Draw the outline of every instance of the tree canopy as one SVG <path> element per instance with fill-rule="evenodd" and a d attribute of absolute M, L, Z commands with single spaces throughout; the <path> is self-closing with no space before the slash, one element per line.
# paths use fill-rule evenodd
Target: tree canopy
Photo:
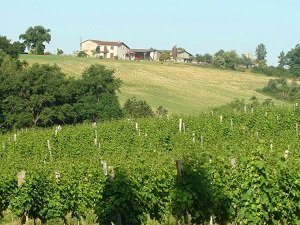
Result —
<path fill-rule="evenodd" d="M 258 45 L 255 51 L 256 55 L 257 64 L 258 63 L 264 62 L 266 65 L 266 57 L 267 53 L 265 45 L 262 43 Z"/>
<path fill-rule="evenodd" d="M 299 77 L 300 77 L 300 45 L 298 44 L 294 47 L 296 48 L 291 49 L 286 55 L 285 61 L 286 59 L 286 64 L 288 67 L 290 71 L 294 76 Z"/>
<path fill-rule="evenodd" d="M 47 64 L 33 64 L 31 67 L 25 68 L 18 66 L 18 60 L 6 59 L 0 67 L 0 127 L 3 130 L 9 130 L 15 128 L 38 126 L 42 127 L 49 126 L 56 124 L 70 124 L 87 121 L 105 120 L 122 116 L 122 111 L 116 93 L 120 86 L 121 81 L 113 76 L 114 71 L 107 69 L 101 65 L 92 65 L 82 73 L 83 75 L 81 79 L 68 78 L 57 65 L 51 66 Z"/>
<path fill-rule="evenodd" d="M 47 29 L 42 26 L 37 26 L 33 27 L 29 27 L 26 31 L 25 34 L 21 34 L 19 37 L 19 39 L 23 40 L 23 44 L 29 49 L 27 50 L 32 50 L 34 53 L 39 55 L 44 53 L 45 46 L 43 43 L 45 42 L 49 44 L 49 43 L 51 40 L 50 29 Z"/>

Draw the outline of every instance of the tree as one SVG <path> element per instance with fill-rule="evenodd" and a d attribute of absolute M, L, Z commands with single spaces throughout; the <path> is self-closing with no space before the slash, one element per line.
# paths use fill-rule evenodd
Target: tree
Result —
<path fill-rule="evenodd" d="M 82 75 L 82 79 L 78 80 L 76 97 L 78 101 L 74 104 L 80 120 L 88 120 L 93 121 L 100 120 L 104 120 L 112 118 L 117 118 L 122 116 L 122 111 L 116 93 L 119 89 L 122 82 L 120 79 L 113 76 L 114 70 L 107 69 L 104 65 L 94 64 L 84 71 Z"/>
<path fill-rule="evenodd" d="M 61 55 L 64 54 L 63 50 L 57 48 L 57 55 Z"/>
<path fill-rule="evenodd" d="M 242 63 L 246 69 L 247 68 L 248 68 L 252 66 L 252 59 L 250 55 L 248 54 L 242 54 Z"/>
<path fill-rule="evenodd" d="M 26 30 L 25 34 L 21 34 L 19 37 L 19 39 L 23 40 L 23 44 L 29 49 L 27 50 L 36 50 L 36 54 L 43 54 L 44 52 L 45 46 L 43 43 L 45 42 L 49 44 L 49 43 L 51 40 L 50 29 L 46 29 L 42 26 L 37 26 L 33 27 L 30 27 Z"/>
<path fill-rule="evenodd" d="M 233 70 L 237 70 L 235 69 L 240 65 L 242 60 L 238 55 L 235 50 L 231 50 L 233 51 L 229 51 L 225 52 L 224 58 L 225 60 L 225 67 Z"/>
<path fill-rule="evenodd" d="M 211 63 L 212 59 L 212 55 L 208 54 L 210 53 L 205 53 L 203 56 L 203 62 L 206 63 Z"/>
<path fill-rule="evenodd" d="M 280 68 L 284 68 L 285 64 L 286 66 L 287 61 L 285 53 L 282 51 L 278 57 L 278 67 Z"/>
<path fill-rule="evenodd" d="M 196 53 L 195 58 L 196 62 L 198 63 L 203 62 L 203 56 L 200 54 L 201 55 L 197 54 Z"/>
<path fill-rule="evenodd" d="M 146 101 L 138 100 L 134 97 L 132 97 L 126 101 L 123 107 L 124 112 L 131 117 L 136 118 L 141 118 L 146 117 L 153 116 L 153 112 L 151 108 Z"/>
<path fill-rule="evenodd" d="M 159 106 L 156 110 L 156 114 L 160 117 L 166 116 L 168 114 L 168 110 L 163 107 L 164 106 Z"/>
<path fill-rule="evenodd" d="M 298 77 L 300 76 L 300 45 L 298 44 L 294 47 L 296 48 L 291 49 L 286 55 L 286 63 L 290 72 L 295 76 Z"/>
<path fill-rule="evenodd" d="M 8 37 L 4 36 L 0 36 L 0 52 L 2 52 L 0 55 L 0 65 L 1 63 L 1 57 L 3 60 L 3 56 L 8 55 L 13 58 L 17 59 L 19 57 L 19 53 L 23 52 L 24 50 L 24 46 L 19 42 L 14 42 L 13 44 L 9 43 L 12 41 L 6 38 Z"/>
<path fill-rule="evenodd" d="M 262 43 L 258 45 L 255 51 L 256 55 L 256 60 L 259 65 L 266 65 L 266 58 L 267 52 L 264 44 Z"/>
<path fill-rule="evenodd" d="M 214 66 L 220 68 L 226 68 L 225 63 L 225 59 L 221 56 L 214 56 L 212 61 Z"/>
<path fill-rule="evenodd" d="M 160 55 L 159 60 L 161 63 L 162 63 L 168 60 L 170 60 L 170 52 L 165 51 Z"/>

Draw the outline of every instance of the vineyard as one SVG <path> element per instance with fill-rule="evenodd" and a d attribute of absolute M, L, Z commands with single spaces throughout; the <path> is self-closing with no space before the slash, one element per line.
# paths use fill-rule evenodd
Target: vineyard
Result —
<path fill-rule="evenodd" d="M 178 224 L 300 224 L 300 185 L 299 152 L 300 148 L 298 124 L 300 123 L 300 109 L 295 105 L 291 107 L 266 107 L 234 109 L 225 109 L 205 112 L 192 116 L 171 115 L 170 117 L 115 121 L 100 123 L 57 127 L 46 129 L 24 129 L 14 133 L 5 134 L 0 137 L 0 212 L 5 215 L 2 224 L 20 224 L 20 218 L 26 214 L 32 223 L 51 224 L 98 224 L 102 225 L 117 224 L 168 224 L 166 218 L 173 219 Z"/>

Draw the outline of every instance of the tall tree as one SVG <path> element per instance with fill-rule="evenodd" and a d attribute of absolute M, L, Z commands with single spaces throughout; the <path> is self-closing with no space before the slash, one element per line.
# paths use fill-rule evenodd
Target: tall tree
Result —
<path fill-rule="evenodd" d="M 29 49 L 27 50 L 35 50 L 36 52 L 36 54 L 42 54 L 44 53 L 45 45 L 43 44 L 44 42 L 49 43 L 51 40 L 50 29 L 47 29 L 42 26 L 37 26 L 33 27 L 30 27 L 26 30 L 25 34 L 21 34 L 19 37 L 19 39 L 23 40 L 24 45 Z"/>
<path fill-rule="evenodd" d="M 242 54 L 242 64 L 247 68 L 251 67 L 252 65 L 252 60 L 251 55 L 247 54 Z"/>
<path fill-rule="evenodd" d="M 205 53 L 203 56 L 203 62 L 206 63 L 211 63 L 212 59 L 212 55 L 208 54 L 210 53 Z"/>
<path fill-rule="evenodd" d="M 266 61 L 266 57 L 267 53 L 265 45 L 262 43 L 258 45 L 255 51 L 256 55 L 256 59 L 258 64 L 260 65 L 264 63 L 265 65 L 267 60 Z"/>
<path fill-rule="evenodd" d="M 300 77 L 300 44 L 298 44 L 294 47 L 296 48 L 291 49 L 286 55 L 286 63 L 290 71 L 294 76 L 299 77 Z"/>
<path fill-rule="evenodd" d="M 282 51 L 278 57 L 278 67 L 283 68 L 286 64 L 287 62 L 285 53 Z"/>
<path fill-rule="evenodd" d="M 75 107 L 79 117 L 84 120 L 92 120 L 90 121 L 103 120 L 113 118 L 117 118 L 122 116 L 122 111 L 118 99 L 116 92 L 118 91 L 122 81 L 114 76 L 114 70 L 107 69 L 104 65 L 94 64 L 84 71 L 82 75 L 82 79 L 78 80 L 77 101 L 75 104 Z"/>

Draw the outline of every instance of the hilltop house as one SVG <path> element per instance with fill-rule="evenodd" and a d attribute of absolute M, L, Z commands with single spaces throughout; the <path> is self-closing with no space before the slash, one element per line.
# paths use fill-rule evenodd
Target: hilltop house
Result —
<path fill-rule="evenodd" d="M 177 61 L 187 63 L 191 62 L 191 61 L 190 57 L 194 55 L 191 54 L 185 50 L 181 51 L 180 50 L 177 54 Z"/>
<path fill-rule="evenodd" d="M 129 55 L 129 51 L 130 49 L 125 43 L 121 42 L 100 41 L 98 40 L 87 40 L 80 43 L 80 51 L 84 52 L 89 56 L 108 58 L 114 58 L 116 57 L 120 59 L 127 59 Z"/>

